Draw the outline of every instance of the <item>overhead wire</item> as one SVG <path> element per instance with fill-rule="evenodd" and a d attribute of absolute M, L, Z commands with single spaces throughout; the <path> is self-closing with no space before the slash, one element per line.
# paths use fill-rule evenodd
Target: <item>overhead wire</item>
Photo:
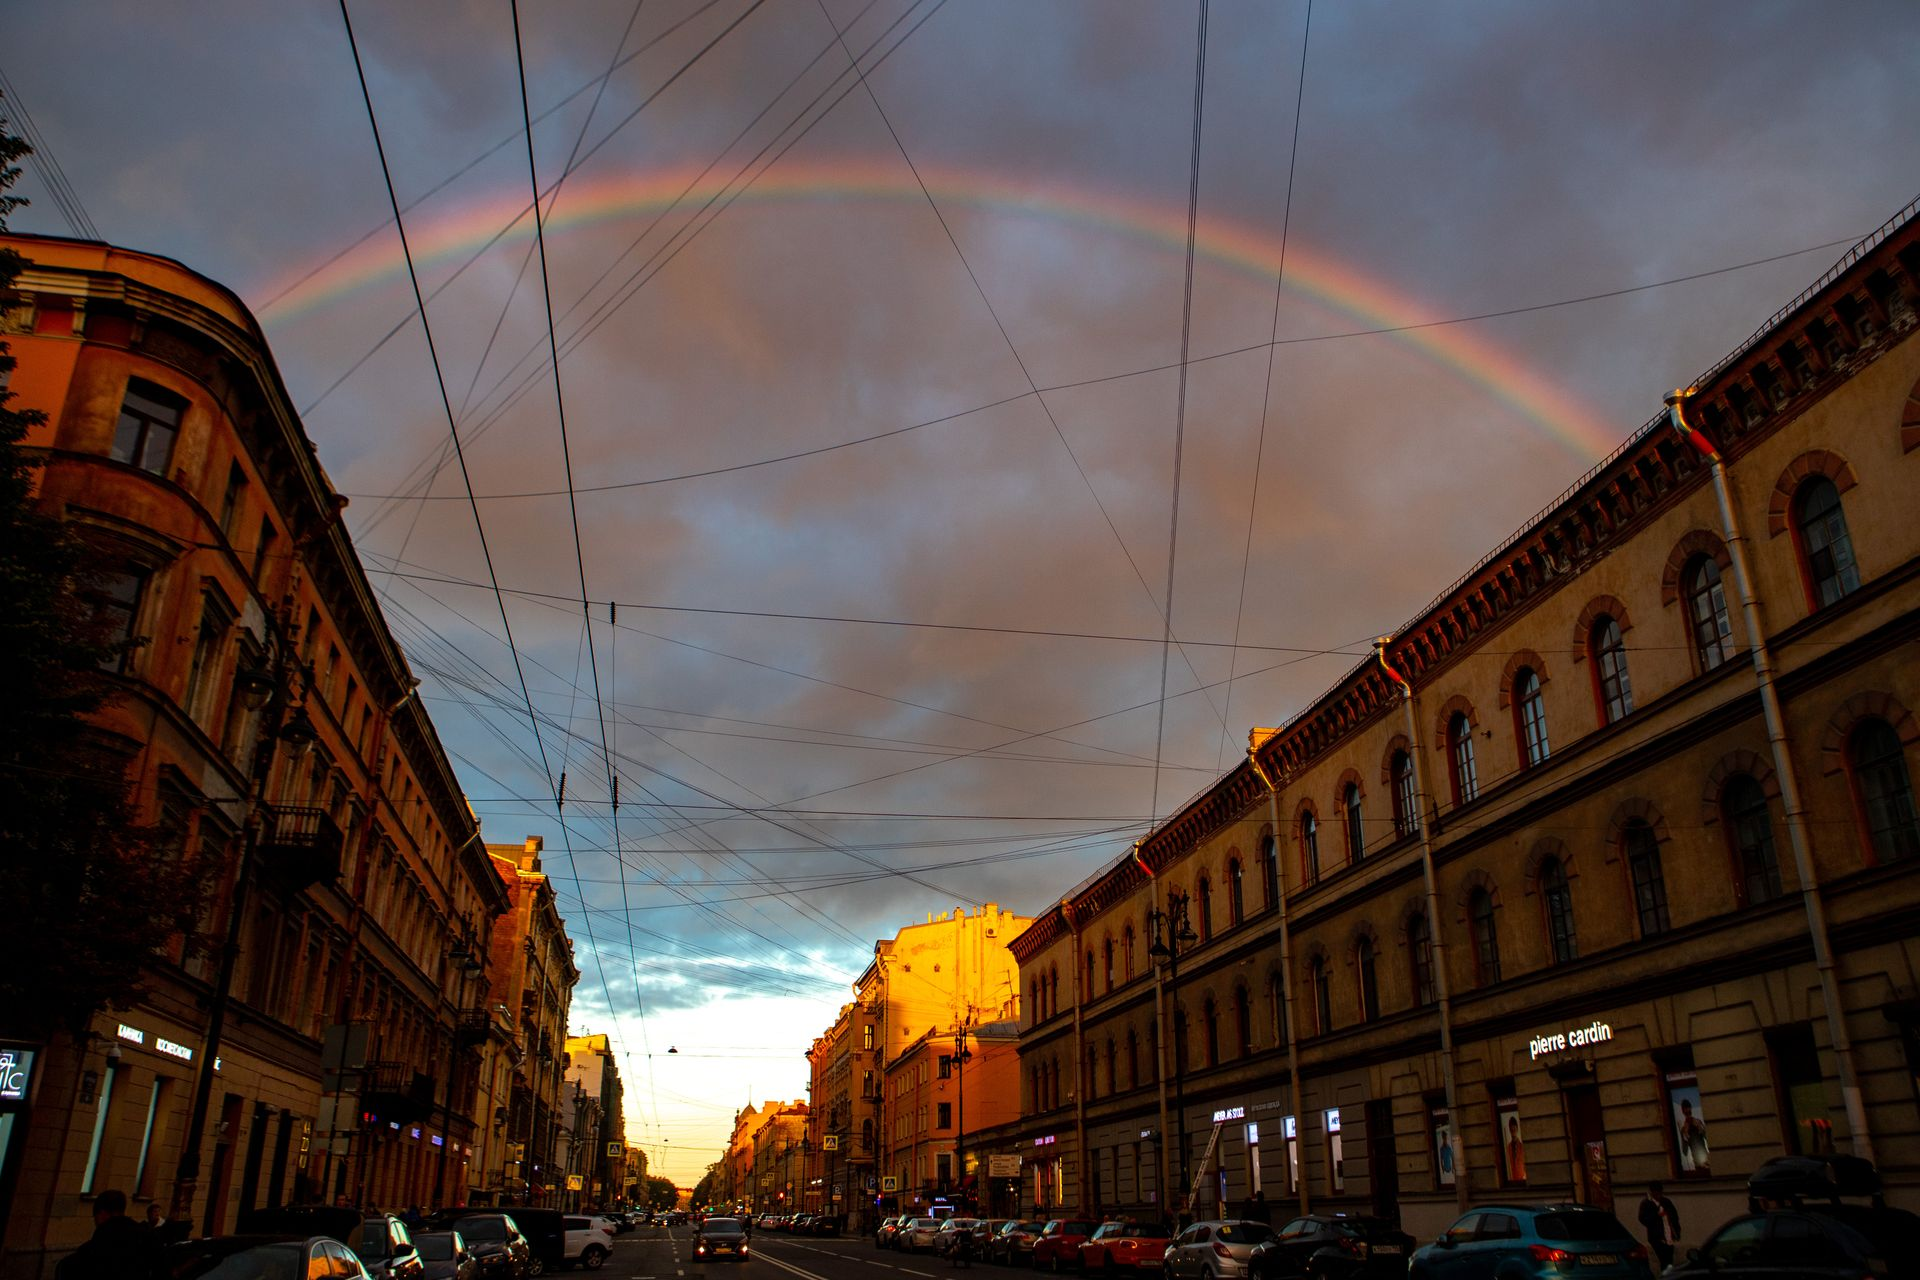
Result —
<path fill-rule="evenodd" d="M 78 238 L 97 241 L 104 239 L 89 215 L 46 138 L 37 125 L 11 80 L 0 69 L 0 97 L 10 104 L 13 123 L 30 146 L 29 161 L 39 175 L 62 218 Z M 0 108 L 0 115 L 9 114 Z"/>

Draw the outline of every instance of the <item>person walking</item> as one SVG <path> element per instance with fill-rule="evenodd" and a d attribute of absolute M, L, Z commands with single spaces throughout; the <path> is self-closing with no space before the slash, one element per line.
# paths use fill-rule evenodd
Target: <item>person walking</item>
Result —
<path fill-rule="evenodd" d="M 55 1272 L 57 1280 L 115 1280 L 146 1275 L 152 1266 L 155 1244 L 153 1231 L 127 1216 L 127 1197 L 119 1190 L 106 1190 L 96 1196 L 93 1202 L 94 1232 L 90 1239 L 57 1265 Z"/>
<path fill-rule="evenodd" d="M 1662 1270 L 1673 1263 L 1680 1232 L 1680 1224 L 1677 1209 L 1671 1200 L 1664 1196 L 1662 1182 L 1654 1181 L 1649 1184 L 1646 1195 L 1638 1207 L 1638 1220 L 1646 1231 L 1648 1242 Z"/>

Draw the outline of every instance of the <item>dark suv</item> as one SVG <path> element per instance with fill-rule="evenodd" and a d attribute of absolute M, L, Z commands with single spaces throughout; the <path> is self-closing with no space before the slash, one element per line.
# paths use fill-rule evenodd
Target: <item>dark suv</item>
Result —
<path fill-rule="evenodd" d="M 530 1243 L 513 1217 L 505 1213 L 482 1210 L 455 1211 L 437 1213 L 430 1220 L 437 1229 L 458 1231 L 478 1264 L 480 1280 L 522 1280 L 537 1273 L 534 1268 L 538 1260 L 534 1255 Z"/>
<path fill-rule="evenodd" d="M 405 1224 L 393 1215 L 320 1205 L 254 1209 L 242 1214 L 237 1225 L 243 1234 L 277 1234 L 330 1237 L 348 1245 L 374 1280 L 420 1280 L 425 1269 Z"/>

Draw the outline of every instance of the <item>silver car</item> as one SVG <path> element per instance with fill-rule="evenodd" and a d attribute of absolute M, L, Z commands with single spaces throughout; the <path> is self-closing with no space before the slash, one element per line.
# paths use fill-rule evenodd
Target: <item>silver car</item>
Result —
<path fill-rule="evenodd" d="M 1255 1245 L 1272 1237 L 1273 1229 L 1266 1224 L 1244 1220 L 1209 1220 L 1195 1223 L 1179 1233 L 1165 1248 L 1162 1267 L 1165 1280 L 1242 1280 L 1249 1275 L 1249 1257 Z"/>
<path fill-rule="evenodd" d="M 928 1252 L 934 1249 L 936 1238 L 942 1224 L 941 1219 L 929 1216 L 912 1217 L 901 1229 L 896 1237 L 896 1247 L 911 1252 Z"/>

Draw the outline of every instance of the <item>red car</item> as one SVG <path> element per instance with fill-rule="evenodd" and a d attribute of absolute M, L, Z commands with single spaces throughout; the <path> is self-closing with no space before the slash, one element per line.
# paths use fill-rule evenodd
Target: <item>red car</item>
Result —
<path fill-rule="evenodd" d="M 1093 1231 L 1095 1224 L 1085 1220 L 1056 1219 L 1049 1221 L 1033 1248 L 1032 1263 L 1035 1268 L 1047 1268 L 1058 1273 L 1070 1267 L 1077 1267 L 1079 1260 L 1079 1247 Z"/>
<path fill-rule="evenodd" d="M 1122 1268 L 1136 1269 L 1159 1268 L 1172 1232 L 1166 1224 L 1155 1222 L 1114 1221 L 1102 1224 L 1094 1234 L 1080 1246 L 1081 1269 L 1088 1274 L 1102 1273 L 1112 1275 Z"/>

